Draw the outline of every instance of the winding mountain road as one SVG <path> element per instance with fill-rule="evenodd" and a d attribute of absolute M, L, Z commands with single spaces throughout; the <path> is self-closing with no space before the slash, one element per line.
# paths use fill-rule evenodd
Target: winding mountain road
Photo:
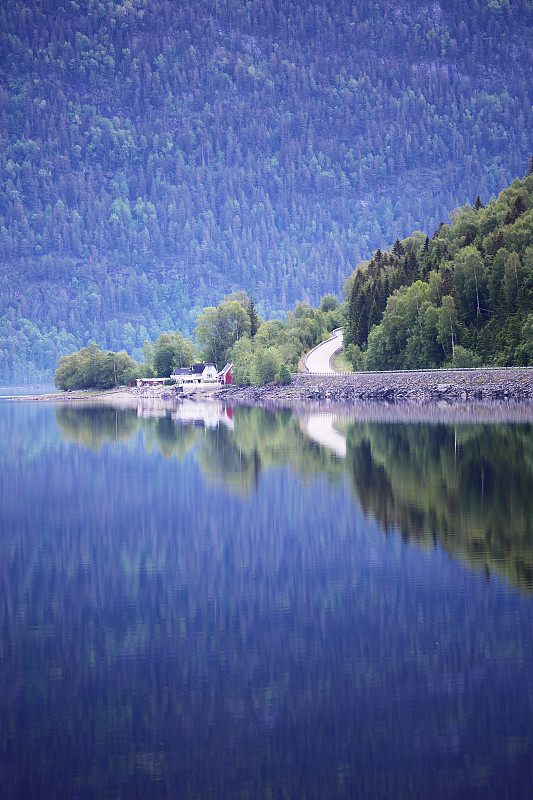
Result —
<path fill-rule="evenodd" d="M 331 368 L 330 363 L 332 356 L 343 347 L 343 329 L 338 329 L 332 332 L 331 338 L 315 347 L 304 359 L 304 365 L 308 373 L 315 374 L 335 374 L 335 370 Z"/>

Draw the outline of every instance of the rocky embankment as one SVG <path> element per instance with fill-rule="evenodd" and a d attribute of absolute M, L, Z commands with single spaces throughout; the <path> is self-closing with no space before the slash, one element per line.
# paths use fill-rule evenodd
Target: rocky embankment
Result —
<path fill-rule="evenodd" d="M 292 383 L 288 386 L 269 385 L 264 387 L 227 388 L 220 391 L 220 395 L 234 403 L 263 403 L 278 402 L 292 405 L 303 402 L 321 402 L 330 401 L 344 404 L 356 401 L 364 401 L 423 404 L 441 402 L 453 404 L 512 400 L 533 401 L 533 369 L 521 368 L 501 369 L 451 370 L 404 372 L 360 373 L 325 376 L 316 376 L 308 374 L 293 375 Z"/>
<path fill-rule="evenodd" d="M 53 393 L 49 395 L 28 396 L 19 399 L 73 403 L 80 401 L 122 405 L 142 401 L 174 403 L 186 398 L 197 401 L 211 398 L 235 405 L 263 404 L 273 406 L 291 406 L 330 403 L 347 405 L 360 402 L 417 406 L 453 405 L 519 402 L 533 405 L 533 369 L 521 368 L 491 370 L 483 369 L 472 370 L 360 373 L 320 376 L 309 374 L 295 374 L 289 386 L 268 385 L 264 387 L 219 387 L 215 385 L 188 387 L 186 393 L 174 386 L 127 387 L 105 392 L 86 391 Z"/>

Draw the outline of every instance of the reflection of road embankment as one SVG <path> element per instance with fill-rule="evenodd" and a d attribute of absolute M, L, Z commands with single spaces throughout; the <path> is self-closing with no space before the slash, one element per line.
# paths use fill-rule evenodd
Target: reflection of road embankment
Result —
<path fill-rule="evenodd" d="M 337 415 L 330 413 L 317 413 L 304 416 L 301 419 L 301 426 L 304 433 L 312 440 L 321 446 L 329 449 L 339 458 L 345 458 L 347 445 L 346 441 L 346 437 L 335 428 L 335 424 L 337 420 Z"/>
<path fill-rule="evenodd" d="M 530 406 L 496 407 L 439 408 L 429 409 L 424 407 L 415 409 L 399 406 L 385 406 L 381 404 L 361 404 L 356 408 L 338 407 L 334 410 L 309 412 L 299 414 L 301 432 L 315 443 L 331 451 L 337 458 L 344 459 L 347 453 L 347 437 L 338 427 L 346 428 L 349 424 L 368 423 L 392 423 L 400 425 L 407 423 L 456 424 L 466 424 L 527 422 L 533 419 L 533 410 Z"/>
<path fill-rule="evenodd" d="M 359 401 L 353 404 L 344 404 L 331 402 L 299 404 L 293 411 L 298 417 L 305 417 L 311 414 L 329 414 L 335 416 L 334 428 L 341 423 L 362 422 L 390 423 L 467 424 L 492 423 L 520 423 L 533 421 L 533 404 L 512 401 L 485 403 L 476 403 L 456 405 L 450 404 L 430 404 L 415 406 L 404 403 L 387 403 Z"/>

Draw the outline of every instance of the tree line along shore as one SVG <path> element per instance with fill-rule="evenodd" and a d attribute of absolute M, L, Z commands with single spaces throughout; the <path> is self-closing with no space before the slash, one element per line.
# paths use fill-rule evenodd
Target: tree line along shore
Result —
<path fill-rule="evenodd" d="M 357 371 L 412 369 L 533 366 L 533 156 L 525 178 L 514 183 L 486 206 L 480 200 L 455 211 L 449 225 L 441 224 L 431 238 L 419 231 L 393 245 L 388 251 L 377 250 L 370 261 L 361 263 L 345 283 L 343 302 L 333 295 L 324 295 L 318 309 L 300 301 L 283 319 L 264 320 L 257 311 L 254 298 L 239 290 L 224 298 L 217 307 L 206 307 L 198 314 L 192 339 L 183 336 L 179 330 L 162 334 L 153 342 L 145 340 L 140 363 L 135 361 L 125 352 L 101 351 L 95 343 L 61 359 L 53 381 L 62 390 L 98 388 L 103 389 L 134 382 L 137 377 L 169 377 L 175 369 L 190 366 L 196 358 L 214 364 L 219 371 L 227 362 L 232 362 L 235 382 L 240 386 L 261 386 L 272 382 L 287 384 L 304 354 L 326 338 L 333 329 L 344 327 L 344 358 Z"/>

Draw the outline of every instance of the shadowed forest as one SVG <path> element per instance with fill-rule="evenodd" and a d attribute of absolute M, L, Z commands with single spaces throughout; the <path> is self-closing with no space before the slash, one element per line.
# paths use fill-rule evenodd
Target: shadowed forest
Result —
<path fill-rule="evenodd" d="M 431 234 L 453 209 L 480 196 L 484 204 L 524 171 L 532 150 L 533 9 L 529 0 L 445 0 L 415 7 L 407 2 L 320 3 L 207 0 L 178 4 L 157 0 L 57 2 L 6 0 L 0 12 L 0 373 L 5 380 L 50 376 L 59 357 L 95 341 L 102 349 L 125 350 L 139 362 L 143 343 L 177 328 L 189 336 L 200 310 L 239 288 L 253 294 L 263 317 L 281 316 L 300 300 L 316 305 L 328 291 L 340 295 L 344 282 L 360 261 L 420 228 Z"/>

